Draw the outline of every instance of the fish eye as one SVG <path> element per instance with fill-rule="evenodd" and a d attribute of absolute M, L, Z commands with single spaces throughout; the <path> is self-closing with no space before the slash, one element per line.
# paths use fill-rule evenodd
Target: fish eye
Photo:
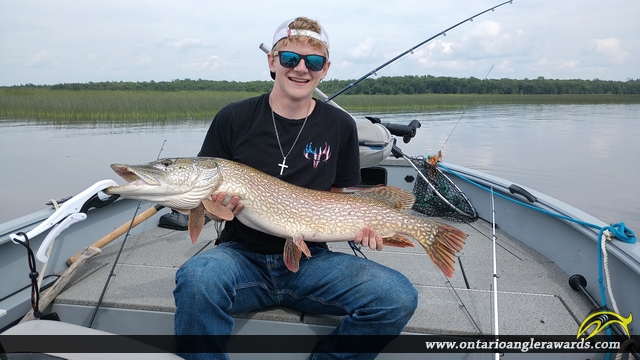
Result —
<path fill-rule="evenodd" d="M 171 164 L 172 166 L 172 161 L 169 159 L 163 159 L 160 163 L 166 167 L 170 166 Z"/>

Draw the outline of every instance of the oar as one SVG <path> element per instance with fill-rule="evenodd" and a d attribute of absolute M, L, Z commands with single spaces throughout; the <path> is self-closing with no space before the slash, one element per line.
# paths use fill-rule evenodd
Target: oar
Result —
<path fill-rule="evenodd" d="M 159 211 L 165 207 L 161 205 L 155 205 L 142 213 L 133 219 L 133 221 L 130 221 L 122 225 L 109 234 L 104 237 L 90 246 L 100 249 L 113 241 L 122 235 L 130 229 L 138 225 L 149 218 L 154 215 Z M 80 252 L 66 261 L 67 265 L 70 266 L 79 258 L 82 252 Z"/>
<path fill-rule="evenodd" d="M 80 252 L 74 262 L 70 267 L 63 272 L 53 286 L 50 287 L 43 295 L 40 299 L 38 306 L 39 309 L 44 309 L 51 303 L 70 281 L 78 270 L 88 259 L 97 254 L 101 253 L 101 249 L 91 246 Z M 23 318 L 20 323 L 36 319 L 32 311 L 29 311 Z"/>

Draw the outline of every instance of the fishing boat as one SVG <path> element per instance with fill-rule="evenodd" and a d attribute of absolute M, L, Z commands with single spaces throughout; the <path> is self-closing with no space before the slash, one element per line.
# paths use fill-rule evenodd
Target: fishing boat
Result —
<path fill-rule="evenodd" d="M 601 240 L 601 230 L 612 227 L 586 213 L 544 194 L 504 179 L 453 164 L 440 162 L 430 168 L 423 168 L 430 162 L 402 154 L 397 139 L 409 141 L 419 128 L 420 123 L 386 125 L 372 117 L 373 123 L 360 121 L 363 186 L 393 185 L 415 193 L 417 197 L 416 206 L 434 197 L 447 210 L 425 215 L 424 207 L 408 210 L 417 216 L 428 216 L 457 227 L 469 234 L 465 247 L 457 256 L 455 275 L 449 279 L 433 266 L 421 248 L 386 248 L 380 252 L 361 250 L 369 259 L 401 271 L 411 280 L 419 293 L 419 306 L 396 345 L 378 358 L 423 358 L 435 350 L 421 352 L 411 347 L 412 338 L 404 335 L 438 335 L 437 339 L 495 339 L 494 335 L 535 337 L 564 336 L 577 340 L 581 326 L 590 315 L 602 310 L 603 300 L 608 302 L 609 320 L 620 320 L 608 339 L 619 344 L 640 333 L 629 315 L 640 311 L 640 246 L 632 241 L 632 231 L 622 229 L 622 239 Z M 0 225 L 0 342 L 9 359 L 16 351 L 33 351 L 53 345 L 39 337 L 30 343 L 25 340 L 35 335 L 66 334 L 74 335 L 99 334 L 141 335 L 162 338 L 173 334 L 174 299 L 173 292 L 176 270 L 192 256 L 213 246 L 219 230 L 214 221 L 207 224 L 198 242 L 193 245 L 179 223 L 167 226 L 177 215 L 154 204 L 125 199 L 114 199 L 99 191 L 113 184 L 114 180 L 102 180 L 53 209 L 47 208 Z M 305 358 L 305 354 L 273 349 L 274 343 L 260 343 L 260 336 L 276 334 L 276 343 L 290 336 L 308 336 L 312 339 L 329 333 L 339 321 L 338 317 L 303 313 L 289 308 L 271 308 L 235 317 L 234 335 L 257 342 L 254 350 L 240 339 L 232 355 L 232 359 L 253 358 L 259 351 L 261 358 Z M 48 304 L 40 307 L 42 319 L 20 322 L 27 314 L 33 315 L 31 277 L 40 276 L 41 299 L 61 281 L 68 282 Z M 113 240 L 96 255 L 73 262 L 68 261 L 101 238 Z M 575 353 L 560 351 L 565 358 L 604 358 L 605 354 L 597 351 Z M 330 243 L 331 250 L 352 253 L 348 243 Z M 150 351 L 152 358 L 177 357 L 169 351 Z M 26 249 L 20 243 L 26 235 L 34 256 L 29 263 Z M 469 349 L 474 358 L 489 358 L 496 354 Z M 458 358 L 464 352 L 459 349 L 436 356 Z M 608 293 L 602 297 L 599 280 L 602 276 Z M 527 353 L 527 357 L 548 358 L 548 353 Z M 502 352 L 505 357 L 517 357 L 526 352 Z M 78 358 L 74 352 L 55 355 L 65 358 Z M 604 261 L 600 244 L 603 240 L 606 257 Z M 132 358 L 144 356 L 136 348 Z M 461 199 L 453 199 L 450 194 L 456 192 Z M 628 350 L 637 357 L 637 347 Z M 445 183 L 434 181 L 434 174 Z"/>
<path fill-rule="evenodd" d="M 610 225 L 562 201 L 506 179 L 425 156 L 408 156 L 400 148 L 400 141 L 409 142 L 421 126 L 417 120 L 406 124 L 384 123 L 380 118 L 357 119 L 361 159 L 362 187 L 392 185 L 414 193 L 417 202 L 409 212 L 453 225 L 468 234 L 465 246 L 456 256 L 456 273 L 449 279 L 432 264 L 422 248 L 386 248 L 379 252 L 353 248 L 347 243 L 329 243 L 330 249 L 365 257 L 404 273 L 419 292 L 419 306 L 402 333 L 380 354 L 379 359 L 470 358 L 526 358 L 605 359 L 621 349 L 638 360 L 640 327 L 636 327 L 631 314 L 640 314 L 640 248 L 633 233 L 621 223 Z M 175 272 L 191 257 L 214 246 L 220 229 L 214 221 L 206 225 L 198 241 L 192 246 L 183 217 L 155 204 L 107 196 L 101 191 L 116 182 L 102 179 L 66 201 L 0 225 L 0 359 L 11 358 L 22 352 L 47 353 L 40 358 L 115 358 L 173 359 L 173 354 Z M 231 359 L 305 359 L 317 339 L 331 332 L 340 321 L 339 317 L 305 313 L 281 306 L 235 316 L 233 335 L 227 340 Z M 512 1 L 507 1 L 464 20 L 412 48 L 350 84 L 348 88 L 421 45 L 474 18 Z M 337 107 L 332 99 L 347 88 L 329 97 L 316 89 L 316 96 Z M 593 335 L 600 347 L 585 349 L 586 337 Z M 40 320 L 32 320 L 36 311 Z"/>

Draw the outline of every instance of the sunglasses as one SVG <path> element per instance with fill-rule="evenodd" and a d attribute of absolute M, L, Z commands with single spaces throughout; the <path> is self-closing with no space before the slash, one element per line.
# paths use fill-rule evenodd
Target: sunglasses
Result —
<path fill-rule="evenodd" d="M 299 64 L 301 60 L 304 60 L 306 66 L 309 71 L 319 71 L 323 69 L 327 60 L 325 56 L 317 55 L 301 55 L 294 52 L 288 51 L 278 51 L 278 54 L 281 66 L 288 68 L 295 68 Z"/>

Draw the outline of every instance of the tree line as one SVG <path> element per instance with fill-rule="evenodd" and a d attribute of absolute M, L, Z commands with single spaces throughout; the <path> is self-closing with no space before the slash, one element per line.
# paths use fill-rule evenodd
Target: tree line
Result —
<path fill-rule="evenodd" d="M 369 78 L 362 81 L 347 91 L 343 95 L 356 94 L 374 95 L 379 94 L 393 95 L 400 94 L 516 94 L 531 95 L 546 94 L 551 95 L 574 94 L 640 94 L 640 79 L 629 79 L 625 81 L 613 81 L 596 79 L 590 80 L 575 79 L 571 80 L 548 79 L 541 77 L 534 79 L 482 79 L 474 78 L 438 77 L 427 75 L 425 76 L 404 76 Z M 37 85 L 29 84 L 4 88 L 43 88 L 55 90 L 99 90 L 122 91 L 178 91 L 267 92 L 272 89 L 273 81 L 250 81 L 246 82 L 180 79 L 170 81 L 126 82 L 106 82 L 68 83 L 52 85 Z M 320 83 L 319 89 L 330 95 L 355 81 L 353 80 L 326 80 Z"/>

